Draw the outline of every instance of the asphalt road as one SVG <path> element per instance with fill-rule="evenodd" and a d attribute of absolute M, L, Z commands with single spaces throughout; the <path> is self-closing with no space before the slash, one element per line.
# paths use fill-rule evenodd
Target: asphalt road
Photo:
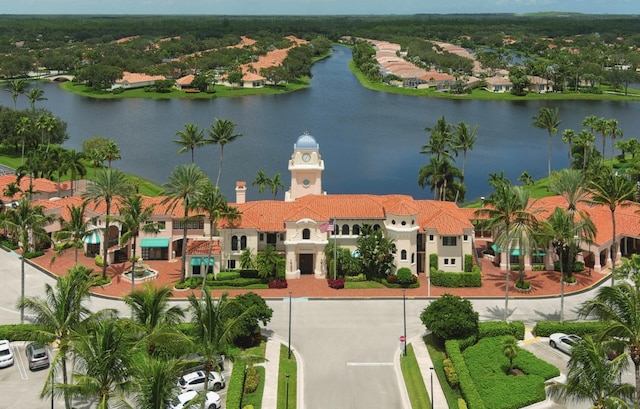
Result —
<path fill-rule="evenodd" d="M 348 300 L 310 300 L 295 297 L 290 304 L 287 300 L 269 300 L 268 304 L 275 311 L 267 329 L 287 343 L 291 327 L 291 344 L 301 358 L 304 389 L 304 402 L 298 407 L 307 409 L 334 408 L 399 408 L 401 399 L 393 363 L 394 355 L 399 347 L 399 338 L 404 331 L 403 299 L 385 300 L 364 299 Z M 46 372 L 27 373 L 25 378 L 21 369 L 15 364 L 13 368 L 0 369 L 0 408 L 49 408 L 51 402 L 37 398 Z M 0 323 L 19 323 L 19 314 L 15 307 L 20 293 L 20 260 L 10 253 L 0 251 L 0 275 L 3 284 L 0 288 Z M 560 298 L 541 299 L 512 299 L 509 303 L 509 320 L 521 320 L 531 328 L 538 320 L 559 319 Z M 419 319 L 420 312 L 429 304 L 429 300 L 406 298 L 406 335 L 409 340 L 424 333 L 425 329 Z M 504 300 L 471 299 L 475 309 L 479 312 L 481 320 L 501 320 L 504 313 Z M 26 296 L 43 296 L 45 283 L 53 285 L 55 280 L 28 266 L 26 270 Z M 565 320 L 576 319 L 575 307 L 593 296 L 595 289 L 585 293 L 565 297 Z M 121 302 L 92 297 L 90 309 L 117 308 L 124 317 L 129 315 L 128 309 Z M 531 348 L 541 348 L 538 352 L 544 357 L 549 356 L 566 360 L 560 352 L 550 350 L 543 341 L 527 346 Z M 15 397 L 19 403 L 9 403 Z M 289 323 L 289 305 L 292 319 Z M 186 302 L 179 302 L 181 306 L 186 307 Z M 570 409 L 582 409 L 580 405 Z"/>

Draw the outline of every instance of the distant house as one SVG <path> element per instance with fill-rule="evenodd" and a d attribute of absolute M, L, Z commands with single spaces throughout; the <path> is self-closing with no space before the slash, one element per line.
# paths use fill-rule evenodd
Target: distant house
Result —
<path fill-rule="evenodd" d="M 183 90 L 190 89 L 192 88 L 192 84 L 195 78 L 195 75 L 191 74 L 184 76 L 176 80 L 176 88 L 179 90 Z"/>
<path fill-rule="evenodd" d="M 122 78 L 116 80 L 110 89 L 121 88 L 128 89 L 139 88 L 154 85 L 156 81 L 165 80 L 165 76 L 161 75 L 157 75 L 153 76 L 142 73 L 133 73 L 124 71 Z"/>
<path fill-rule="evenodd" d="M 508 77 L 499 76 L 496 76 L 485 79 L 486 85 L 485 89 L 490 92 L 499 93 L 509 92 L 512 88 L 512 84 Z"/>
<path fill-rule="evenodd" d="M 553 83 L 547 79 L 537 76 L 527 76 L 530 82 L 530 84 L 527 88 L 530 92 L 541 93 L 551 92 L 553 89 Z"/>

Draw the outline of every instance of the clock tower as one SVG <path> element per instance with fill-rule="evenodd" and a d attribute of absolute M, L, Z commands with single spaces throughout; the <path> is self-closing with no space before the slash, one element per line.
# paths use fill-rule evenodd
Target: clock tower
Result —
<path fill-rule="evenodd" d="M 323 194 L 321 180 L 321 175 L 324 168 L 324 162 L 321 158 L 319 151 L 319 146 L 314 137 L 305 132 L 303 135 L 299 136 L 294 146 L 294 150 L 288 165 L 291 176 L 291 183 L 290 188 L 285 195 L 285 201 L 292 201 L 309 194 L 319 195 Z"/>

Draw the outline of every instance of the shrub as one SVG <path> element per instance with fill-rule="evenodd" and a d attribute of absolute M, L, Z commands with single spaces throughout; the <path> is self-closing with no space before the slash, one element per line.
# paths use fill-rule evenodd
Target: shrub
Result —
<path fill-rule="evenodd" d="M 459 385 L 461 393 L 467 403 L 469 409 L 485 409 L 484 403 L 472 379 L 462 354 L 460 350 L 458 341 L 454 340 L 450 340 L 445 342 L 445 348 L 447 355 L 453 364 L 459 379 Z"/>
<path fill-rule="evenodd" d="M 221 281 L 229 280 L 233 280 L 241 277 L 241 276 L 240 272 L 236 271 L 226 271 L 222 272 L 219 272 L 216 276 L 216 280 L 223 280 Z"/>
<path fill-rule="evenodd" d="M 260 382 L 260 376 L 256 368 L 252 365 L 247 368 L 245 375 L 245 379 L 243 391 L 245 394 L 252 393 L 256 391 Z"/>
<path fill-rule="evenodd" d="M 25 252 L 24 255 L 25 259 L 30 259 L 38 257 L 44 255 L 44 251 L 40 250 L 39 251 L 33 252 Z"/>
<path fill-rule="evenodd" d="M 335 279 L 327 279 L 329 287 L 335 289 L 340 289 L 344 288 L 345 279 L 343 278 L 339 278 Z"/>
<path fill-rule="evenodd" d="M 532 266 L 532 271 L 545 271 L 546 269 L 545 265 L 543 264 L 535 264 L 533 265 Z"/>
<path fill-rule="evenodd" d="M 413 282 L 413 275 L 410 269 L 405 267 L 398 269 L 395 276 L 400 284 L 409 284 Z"/>
<path fill-rule="evenodd" d="M 477 335 L 479 319 L 478 313 L 474 311 L 473 306 L 470 301 L 450 294 L 444 294 L 443 296 L 429 304 L 420 315 L 420 319 L 427 329 L 431 330 L 434 335 L 443 340 L 456 339 L 461 339 Z"/>
<path fill-rule="evenodd" d="M 473 266 L 472 271 L 470 272 L 447 272 L 439 271 L 435 269 L 431 269 L 431 278 L 430 276 L 431 283 L 435 286 L 451 288 L 476 287 L 481 287 L 482 283 L 482 274 L 478 266 Z"/>
<path fill-rule="evenodd" d="M 606 322 L 593 321 L 571 322 L 545 321 L 541 321 L 535 324 L 533 331 L 536 336 L 540 336 L 547 337 L 552 334 L 558 332 L 582 336 L 599 333 L 607 326 Z"/>
<path fill-rule="evenodd" d="M 19 249 L 19 246 L 16 244 L 7 239 L 3 239 L 5 240 L 0 241 L 0 245 L 1 245 L 11 250 L 15 250 Z"/>
<path fill-rule="evenodd" d="M 224 281 L 220 280 L 211 281 L 207 281 L 207 286 L 212 287 L 245 287 L 251 285 L 264 283 L 262 279 L 256 278 L 237 278 L 233 280 Z"/>
<path fill-rule="evenodd" d="M 104 261 L 101 255 L 97 254 L 94 259 L 95 264 L 99 267 L 103 267 L 104 263 Z"/>
<path fill-rule="evenodd" d="M 433 253 L 429 255 L 429 264 L 430 268 L 438 269 L 438 255 L 439 254 Z"/>
<path fill-rule="evenodd" d="M 458 409 L 466 409 L 468 408 L 466 403 L 464 399 L 462 398 L 458 398 Z"/>
<path fill-rule="evenodd" d="M 180 280 L 174 284 L 174 288 L 177 289 L 184 289 L 188 288 L 188 284 L 184 281 Z"/>
<path fill-rule="evenodd" d="M 443 359 L 443 368 L 447 381 L 452 388 L 457 389 L 459 386 L 459 378 L 452 363 L 450 359 Z"/>
<path fill-rule="evenodd" d="M 464 271 L 467 272 L 471 272 L 473 267 L 473 256 L 469 254 L 465 254 L 464 259 Z"/>
<path fill-rule="evenodd" d="M 254 406 L 249 404 L 250 405 L 246 405 L 242 408 L 245 409 L 254 409 Z"/>
<path fill-rule="evenodd" d="M 111 283 L 111 277 L 109 276 L 102 277 L 102 275 L 98 274 L 95 279 L 94 283 L 92 284 L 95 286 L 103 286 L 108 284 Z"/>
<path fill-rule="evenodd" d="M 246 367 L 242 364 L 236 364 L 238 365 L 233 365 L 233 369 L 227 386 L 226 409 L 239 409 L 241 404 L 242 397 L 244 388 L 244 383 Z"/>
<path fill-rule="evenodd" d="M 392 274 L 388 274 L 386 278 L 386 281 L 391 284 L 395 284 L 399 281 L 397 276 Z"/>
<path fill-rule="evenodd" d="M 275 278 L 277 279 L 270 280 L 268 283 L 268 288 L 273 289 L 283 289 L 288 287 L 288 284 L 286 279 L 280 278 Z"/>
<path fill-rule="evenodd" d="M 252 269 L 249 269 L 245 270 L 241 270 L 239 271 L 240 277 L 245 278 L 258 278 L 258 270 Z"/>
<path fill-rule="evenodd" d="M 584 270 L 585 266 L 584 262 L 576 262 L 573 264 L 573 268 L 572 272 L 580 272 Z M 560 262 L 555 260 L 554 265 L 554 271 L 560 272 Z M 567 271 L 564 272 L 567 273 Z"/>
<path fill-rule="evenodd" d="M 522 281 L 518 280 L 515 285 L 516 288 L 524 290 L 528 290 L 531 288 L 531 284 L 530 283 L 526 281 Z"/>

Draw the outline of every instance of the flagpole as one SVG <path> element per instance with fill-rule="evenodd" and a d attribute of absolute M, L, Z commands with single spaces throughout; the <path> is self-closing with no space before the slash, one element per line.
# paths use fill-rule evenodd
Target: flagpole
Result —
<path fill-rule="evenodd" d="M 337 235 L 336 228 L 335 219 L 336 218 L 332 219 L 333 228 L 332 232 L 334 236 L 334 281 L 336 278 L 337 258 Z"/>

